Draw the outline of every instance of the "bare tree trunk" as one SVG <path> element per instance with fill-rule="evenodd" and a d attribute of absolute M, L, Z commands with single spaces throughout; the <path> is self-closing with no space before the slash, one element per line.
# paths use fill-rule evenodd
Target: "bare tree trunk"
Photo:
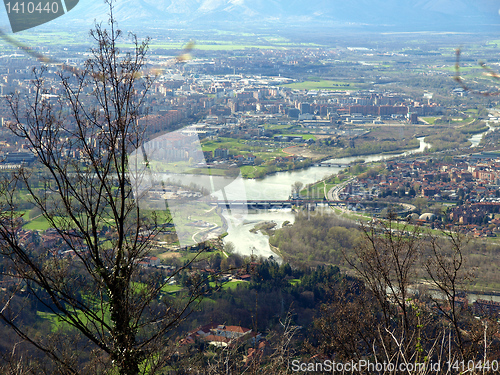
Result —
<path fill-rule="evenodd" d="M 462 310 L 461 304 L 457 299 L 459 291 L 465 289 L 465 282 L 470 281 L 473 277 L 472 273 L 465 268 L 465 259 L 463 253 L 467 240 L 464 235 L 458 232 L 443 232 L 448 241 L 443 241 L 438 238 L 431 238 L 430 255 L 425 264 L 425 269 L 432 283 L 444 297 L 444 305 L 441 299 L 437 298 L 433 298 L 434 303 L 439 310 L 452 324 L 456 339 L 462 358 L 466 358 L 466 347 L 460 325 Z"/>
<path fill-rule="evenodd" d="M 121 35 L 112 17 L 112 4 L 109 30 L 98 25 L 91 33 L 96 45 L 83 70 L 59 73 L 62 94 L 57 104 L 45 99 L 44 69 L 34 72 L 34 94 L 26 99 L 16 96 L 9 98 L 14 120 L 10 124 L 10 129 L 27 143 L 41 165 L 42 188 L 32 186 L 31 170 L 21 169 L 1 185 L 0 250 L 9 265 L 7 276 L 21 281 L 29 294 L 53 313 L 67 326 L 76 329 L 96 353 L 105 354 L 108 366 L 123 375 L 137 375 L 146 359 L 156 366 L 166 360 L 165 347 L 169 332 L 178 325 L 198 300 L 201 280 L 178 302 L 162 297 L 161 289 L 180 269 L 166 280 L 143 271 L 138 264 L 149 253 L 151 241 L 163 230 L 158 221 L 158 212 L 139 209 L 128 176 L 128 155 L 144 143 L 144 130 L 138 126 L 138 118 L 152 80 L 141 72 L 145 62 L 149 41 L 140 42 L 133 36 L 134 47 L 128 53 L 121 53 L 117 45 Z M 54 246 L 33 246 L 20 240 L 23 219 L 16 211 L 18 188 L 27 194 L 49 224 L 57 240 Z M 51 346 L 42 338 L 34 337 L 2 310 L 0 317 L 23 338 L 45 353 L 66 373 L 84 373 L 76 361 L 65 358 L 61 346 Z M 69 249 L 74 260 L 61 257 L 58 249 Z"/>
<path fill-rule="evenodd" d="M 409 288 L 415 274 L 415 263 L 419 255 L 422 242 L 420 235 L 420 230 L 417 226 L 412 230 L 405 225 L 399 229 L 393 217 L 389 216 L 387 223 L 381 221 L 362 228 L 364 232 L 365 242 L 363 246 L 359 248 L 355 257 L 346 256 L 346 260 L 352 266 L 379 303 L 384 315 L 385 328 L 392 330 L 392 319 L 394 315 L 392 310 L 395 306 L 401 313 L 401 332 L 403 341 L 410 339 L 410 331 L 412 310 L 408 303 L 408 299 L 411 294 Z"/>

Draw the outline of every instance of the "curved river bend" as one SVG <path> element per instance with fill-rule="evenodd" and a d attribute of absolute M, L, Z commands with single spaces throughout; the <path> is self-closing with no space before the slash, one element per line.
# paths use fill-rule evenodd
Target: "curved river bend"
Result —
<path fill-rule="evenodd" d="M 242 220 L 241 225 L 235 226 L 228 230 L 228 236 L 225 237 L 225 241 L 231 241 L 235 246 L 236 252 L 245 255 L 254 255 L 266 258 L 273 256 L 277 261 L 281 260 L 270 248 L 268 236 L 259 232 L 255 233 L 249 232 L 256 224 L 266 221 L 273 221 L 277 223 L 277 228 L 281 227 L 284 221 L 294 222 L 295 217 L 291 210 L 280 209 L 276 210 L 249 212 Z M 291 185 L 298 180 L 305 185 L 320 180 L 326 176 L 337 173 L 343 169 L 338 167 L 312 167 L 308 169 L 288 172 L 281 172 L 268 176 L 261 180 L 243 180 L 248 199 L 287 199 L 290 193 Z M 332 163 L 347 164 L 357 159 L 362 159 L 366 162 L 373 162 L 416 153 L 420 153 L 431 146 L 421 137 L 420 142 L 420 148 L 396 155 L 379 154 L 373 155 L 334 159 L 327 161 Z M 485 295 L 469 293 L 468 297 L 471 304 L 478 298 L 500 302 L 500 296 Z M 473 148 L 477 146 L 485 134 L 493 130 L 491 126 L 488 131 L 472 136 L 470 140 Z"/>
<path fill-rule="evenodd" d="M 234 243 L 235 251 L 246 256 L 252 255 L 279 258 L 270 248 L 268 236 L 260 232 L 254 233 L 250 232 L 257 224 L 266 221 L 273 221 L 277 224 L 277 228 L 281 227 L 284 221 L 294 222 L 295 217 L 291 210 L 279 209 L 280 210 L 258 211 L 249 212 L 245 216 L 239 218 L 239 225 L 231 226 L 228 230 L 228 234 L 223 241 Z M 306 185 L 320 180 L 327 176 L 338 173 L 345 168 L 335 167 L 311 167 L 307 169 L 285 172 L 279 172 L 259 180 L 251 179 L 243 181 L 247 200 L 264 200 L 268 199 L 285 200 L 290 196 L 292 184 L 299 181 Z M 431 145 L 424 141 L 424 137 L 420 137 L 420 148 L 397 154 L 380 154 L 332 159 L 327 162 L 345 165 L 362 158 L 366 162 L 373 162 L 422 152 Z"/>

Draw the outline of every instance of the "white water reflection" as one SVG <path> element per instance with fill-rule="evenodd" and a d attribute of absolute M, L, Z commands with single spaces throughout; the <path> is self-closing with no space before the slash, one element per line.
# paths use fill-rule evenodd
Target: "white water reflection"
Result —
<path fill-rule="evenodd" d="M 248 256 L 252 254 L 265 257 L 277 256 L 271 251 L 267 235 L 261 232 L 255 233 L 249 232 L 254 226 L 264 221 L 275 221 L 278 228 L 287 220 L 293 223 L 294 217 L 291 211 L 278 210 L 265 212 L 257 211 L 246 213 L 246 205 L 240 203 L 249 200 L 287 200 L 291 193 L 291 185 L 298 181 L 306 185 L 320 180 L 330 175 L 339 173 L 343 168 L 337 167 L 317 167 L 273 174 L 260 180 L 244 180 L 239 176 L 231 178 L 206 175 L 208 167 L 205 161 L 197 135 L 183 129 L 156 138 L 146 143 L 129 155 L 130 176 L 136 199 L 142 208 L 149 209 L 163 210 L 167 201 L 181 246 L 187 246 L 220 234 L 223 229 L 217 225 L 217 212 L 213 203 L 214 196 L 228 208 L 222 212 L 226 224 L 228 235 L 224 240 L 234 242 L 236 252 Z M 361 158 L 368 162 L 378 161 L 423 151 L 428 145 L 422 136 L 419 148 L 399 154 L 381 154 L 332 159 L 331 163 L 344 165 Z"/>
<path fill-rule="evenodd" d="M 246 192 L 247 200 L 287 200 L 291 193 L 291 185 L 299 180 L 305 185 L 313 183 L 333 174 L 337 174 L 345 168 L 337 167 L 309 167 L 311 168 L 292 171 L 275 173 L 258 180 L 254 179 L 243 180 L 243 184 Z M 245 256 L 255 255 L 266 257 L 270 255 L 277 257 L 270 249 L 268 236 L 262 233 L 252 233 L 248 232 L 257 224 L 266 221 L 276 221 L 279 228 L 284 220 L 294 221 L 294 214 L 281 210 L 276 210 L 271 212 L 256 211 L 248 212 L 246 219 L 241 225 L 228 228 L 228 236 L 223 240 L 232 242 L 235 246 L 235 251 Z M 325 163 L 340 164 L 344 165 L 363 158 L 365 162 L 375 162 L 422 152 L 431 145 L 425 142 L 423 137 L 419 137 L 419 148 L 411 150 L 398 154 L 379 154 L 331 159 Z"/>
<path fill-rule="evenodd" d="M 296 182 L 299 181 L 306 185 L 320 180 L 333 174 L 336 174 L 345 168 L 333 167 L 309 167 L 311 168 L 285 172 L 279 172 L 258 180 L 254 179 L 248 179 L 243 181 L 248 200 L 287 200 L 291 193 L 291 185 Z"/>
<path fill-rule="evenodd" d="M 130 153 L 128 159 L 128 174 L 133 190 L 135 200 L 142 210 L 167 210 L 166 201 L 174 225 L 180 246 L 190 246 L 221 234 L 222 228 L 218 214 L 218 208 L 214 202 L 215 198 L 233 213 L 243 216 L 247 211 L 246 204 L 239 204 L 235 202 L 246 202 L 246 195 L 241 174 L 232 178 L 228 178 L 210 175 L 210 168 L 206 163 L 197 133 L 188 127 L 174 132 L 170 132 L 157 137 L 141 145 Z M 232 218 L 228 216 L 227 221 L 229 227 L 235 226 Z"/>
<path fill-rule="evenodd" d="M 428 148 L 431 148 L 431 144 L 425 142 L 425 137 L 419 137 L 419 148 L 406 151 L 402 153 L 394 154 L 380 154 L 364 155 L 348 157 L 331 159 L 324 162 L 329 163 L 348 164 L 357 160 L 364 160 L 365 163 L 373 162 L 395 158 L 423 152 Z"/>
<path fill-rule="evenodd" d="M 258 224 L 272 221 L 276 223 L 276 229 L 280 229 L 285 221 L 294 222 L 295 217 L 290 209 L 279 209 L 281 210 L 258 211 L 249 211 L 245 218 L 241 221 L 240 225 L 235 226 L 228 228 L 228 234 L 224 239 L 224 243 L 231 242 L 235 245 L 235 252 L 245 256 L 249 256 L 253 255 L 260 257 L 268 258 L 271 256 L 278 261 L 282 260 L 277 254 L 272 251 L 269 242 L 269 237 L 260 231 L 255 233 L 249 232 Z M 224 217 L 227 219 L 229 215 L 225 212 Z"/>
<path fill-rule="evenodd" d="M 471 143 L 471 148 L 476 147 L 479 145 L 483 137 L 487 134 L 494 130 L 494 129 L 488 122 L 487 124 L 488 128 L 489 128 L 487 131 L 473 135 L 472 137 L 468 139 Z"/>

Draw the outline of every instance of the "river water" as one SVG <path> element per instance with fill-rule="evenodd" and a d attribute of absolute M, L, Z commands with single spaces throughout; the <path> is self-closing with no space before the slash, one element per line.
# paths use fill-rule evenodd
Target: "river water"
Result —
<path fill-rule="evenodd" d="M 494 130 L 494 129 L 488 122 L 487 125 L 489 128 L 490 129 L 485 132 L 476 134 L 470 138 L 469 139 L 470 143 L 471 141 L 471 148 L 473 147 L 477 147 L 481 141 L 483 137 L 484 136 L 490 132 Z"/>
<path fill-rule="evenodd" d="M 269 211 L 259 210 L 250 211 L 240 217 L 237 225 L 232 225 L 228 230 L 228 234 L 223 241 L 234 243 L 236 253 L 246 256 L 254 255 L 266 258 L 273 257 L 276 261 L 281 261 L 280 257 L 270 249 L 268 236 L 260 232 L 255 233 L 249 232 L 259 223 L 271 221 L 276 222 L 276 228 L 281 228 L 284 221 L 294 222 L 295 216 L 290 209 L 278 209 Z M 248 200 L 287 199 L 291 192 L 291 185 L 297 181 L 301 181 L 304 185 L 318 181 L 327 176 L 340 172 L 344 168 L 334 167 L 312 167 L 307 169 L 287 172 L 280 172 L 266 177 L 260 180 L 250 179 L 243 181 Z M 422 152 L 431 147 L 421 136 L 419 148 L 395 155 L 379 154 L 363 156 L 341 158 L 328 160 L 329 163 L 347 164 L 353 161 L 362 159 L 366 162 L 373 162 Z M 470 293 L 468 297 L 470 304 L 478 299 L 491 300 L 500 302 L 500 296 L 485 295 Z M 470 140 L 474 144 L 470 147 L 476 147 L 484 135 L 492 130 L 491 126 L 487 132 L 474 135 Z M 227 212 L 224 216 L 229 219 Z"/>
<path fill-rule="evenodd" d="M 290 210 L 278 209 L 271 211 L 263 211 L 257 210 L 249 212 L 238 220 L 238 224 L 230 227 L 225 242 L 230 241 L 234 244 L 236 252 L 246 256 L 253 254 L 257 256 L 280 258 L 270 250 L 268 236 L 260 232 L 254 233 L 248 232 L 258 224 L 265 221 L 274 221 L 279 229 L 284 221 L 294 222 L 294 215 Z M 305 185 L 313 183 L 333 174 L 337 174 L 345 168 L 335 167 L 310 167 L 310 168 L 293 171 L 276 173 L 259 180 L 253 179 L 244 180 L 243 184 L 247 200 L 286 200 L 291 195 L 291 185 L 298 181 Z M 366 162 L 375 162 L 424 152 L 426 148 L 430 148 L 431 144 L 424 142 L 424 137 L 419 137 L 419 148 L 411 150 L 398 154 L 376 154 L 339 158 L 327 160 L 325 163 L 346 165 L 356 160 L 362 159 Z M 488 123 L 490 130 L 474 135 L 469 140 L 474 148 L 478 145 L 485 134 L 493 130 Z"/>
<path fill-rule="evenodd" d="M 270 211 L 263 211 L 259 210 L 251 211 L 237 218 L 237 224 L 228 227 L 228 236 L 223 240 L 234 243 L 236 253 L 246 256 L 253 255 L 267 257 L 272 255 L 276 260 L 280 258 L 270 248 L 268 236 L 260 232 L 254 233 L 249 232 L 256 224 L 266 221 L 275 221 L 277 229 L 281 227 L 284 221 L 294 222 L 294 215 L 290 210 L 278 209 Z M 259 180 L 253 179 L 244 180 L 243 183 L 247 200 L 286 200 L 291 195 L 291 185 L 298 181 L 306 185 L 320 180 L 327 176 L 338 173 L 345 168 L 335 167 L 319 167 L 276 173 Z M 362 158 L 365 162 L 374 162 L 421 152 L 432 145 L 425 142 L 421 136 L 419 148 L 407 151 L 400 154 L 380 154 L 332 159 L 326 162 L 345 165 Z M 226 220 L 234 223 L 226 212 Z"/>

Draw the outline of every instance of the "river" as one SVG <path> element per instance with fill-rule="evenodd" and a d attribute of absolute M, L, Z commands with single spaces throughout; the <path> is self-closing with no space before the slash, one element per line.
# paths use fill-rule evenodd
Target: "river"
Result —
<path fill-rule="evenodd" d="M 278 256 L 271 251 L 268 236 L 260 232 L 254 233 L 248 232 L 257 224 L 264 221 L 275 221 L 279 229 L 284 221 L 294 222 L 294 214 L 289 210 L 280 209 L 271 211 L 251 211 L 239 219 L 237 225 L 231 225 L 228 229 L 228 236 L 223 240 L 232 242 L 237 253 L 247 256 L 253 254 L 257 256 L 269 257 L 270 255 L 279 260 Z M 338 173 L 344 168 L 334 167 L 309 167 L 311 168 L 285 172 L 279 172 L 259 180 L 249 179 L 243 181 L 247 200 L 264 200 L 269 199 L 286 200 L 290 196 L 292 184 L 299 181 L 306 185 L 320 180 L 327 176 Z M 325 162 L 336 164 L 348 164 L 356 160 L 362 159 L 366 162 L 374 162 L 422 152 L 431 145 L 424 141 L 424 137 L 419 137 L 420 144 L 418 148 L 398 154 L 379 154 L 332 159 Z M 226 213 L 226 219 L 231 221 Z"/>
<path fill-rule="evenodd" d="M 500 302 L 500 295 L 488 294 L 482 294 L 479 292 L 468 292 L 467 297 L 469 304 L 473 304 L 475 302 L 479 299 L 489 301 Z M 445 300 L 447 298 L 443 293 L 435 289 L 433 289 L 431 284 L 429 284 L 430 289 L 427 291 L 432 298 Z M 410 288 L 410 292 L 414 293 L 417 292 L 417 289 Z"/>
<path fill-rule="evenodd" d="M 494 129 L 488 122 L 486 123 L 489 128 L 487 131 L 473 135 L 469 140 L 471 143 L 471 148 L 476 147 L 479 145 L 483 137 L 484 136 L 490 132 L 494 130 Z"/>
<path fill-rule="evenodd" d="M 267 221 L 274 221 L 279 229 L 285 221 L 294 222 L 295 216 L 290 209 L 278 209 L 269 211 L 259 210 L 250 211 L 240 218 L 238 225 L 234 225 L 228 229 L 228 234 L 223 241 L 234 243 L 236 253 L 247 256 L 254 255 L 266 258 L 272 256 L 276 261 L 281 261 L 280 257 L 270 249 L 268 236 L 260 232 L 254 233 L 250 232 L 257 224 Z M 311 167 L 311 168 L 287 172 L 281 172 L 267 176 L 261 180 L 249 179 L 243 181 L 248 200 L 287 199 L 291 191 L 291 185 L 298 180 L 305 185 L 320 180 L 326 176 L 340 172 L 344 168 L 334 167 Z M 407 151 L 396 155 L 380 154 L 332 159 L 327 161 L 328 163 L 344 165 L 356 160 L 362 159 L 366 162 L 374 162 L 423 152 L 427 148 L 431 147 L 421 136 L 419 148 Z M 470 304 L 478 299 L 491 300 L 500 302 L 500 296 L 486 295 L 471 293 L 467 296 Z M 484 135 L 492 130 L 492 126 L 488 131 L 473 136 L 470 140 L 473 145 L 470 147 L 476 147 Z"/>

